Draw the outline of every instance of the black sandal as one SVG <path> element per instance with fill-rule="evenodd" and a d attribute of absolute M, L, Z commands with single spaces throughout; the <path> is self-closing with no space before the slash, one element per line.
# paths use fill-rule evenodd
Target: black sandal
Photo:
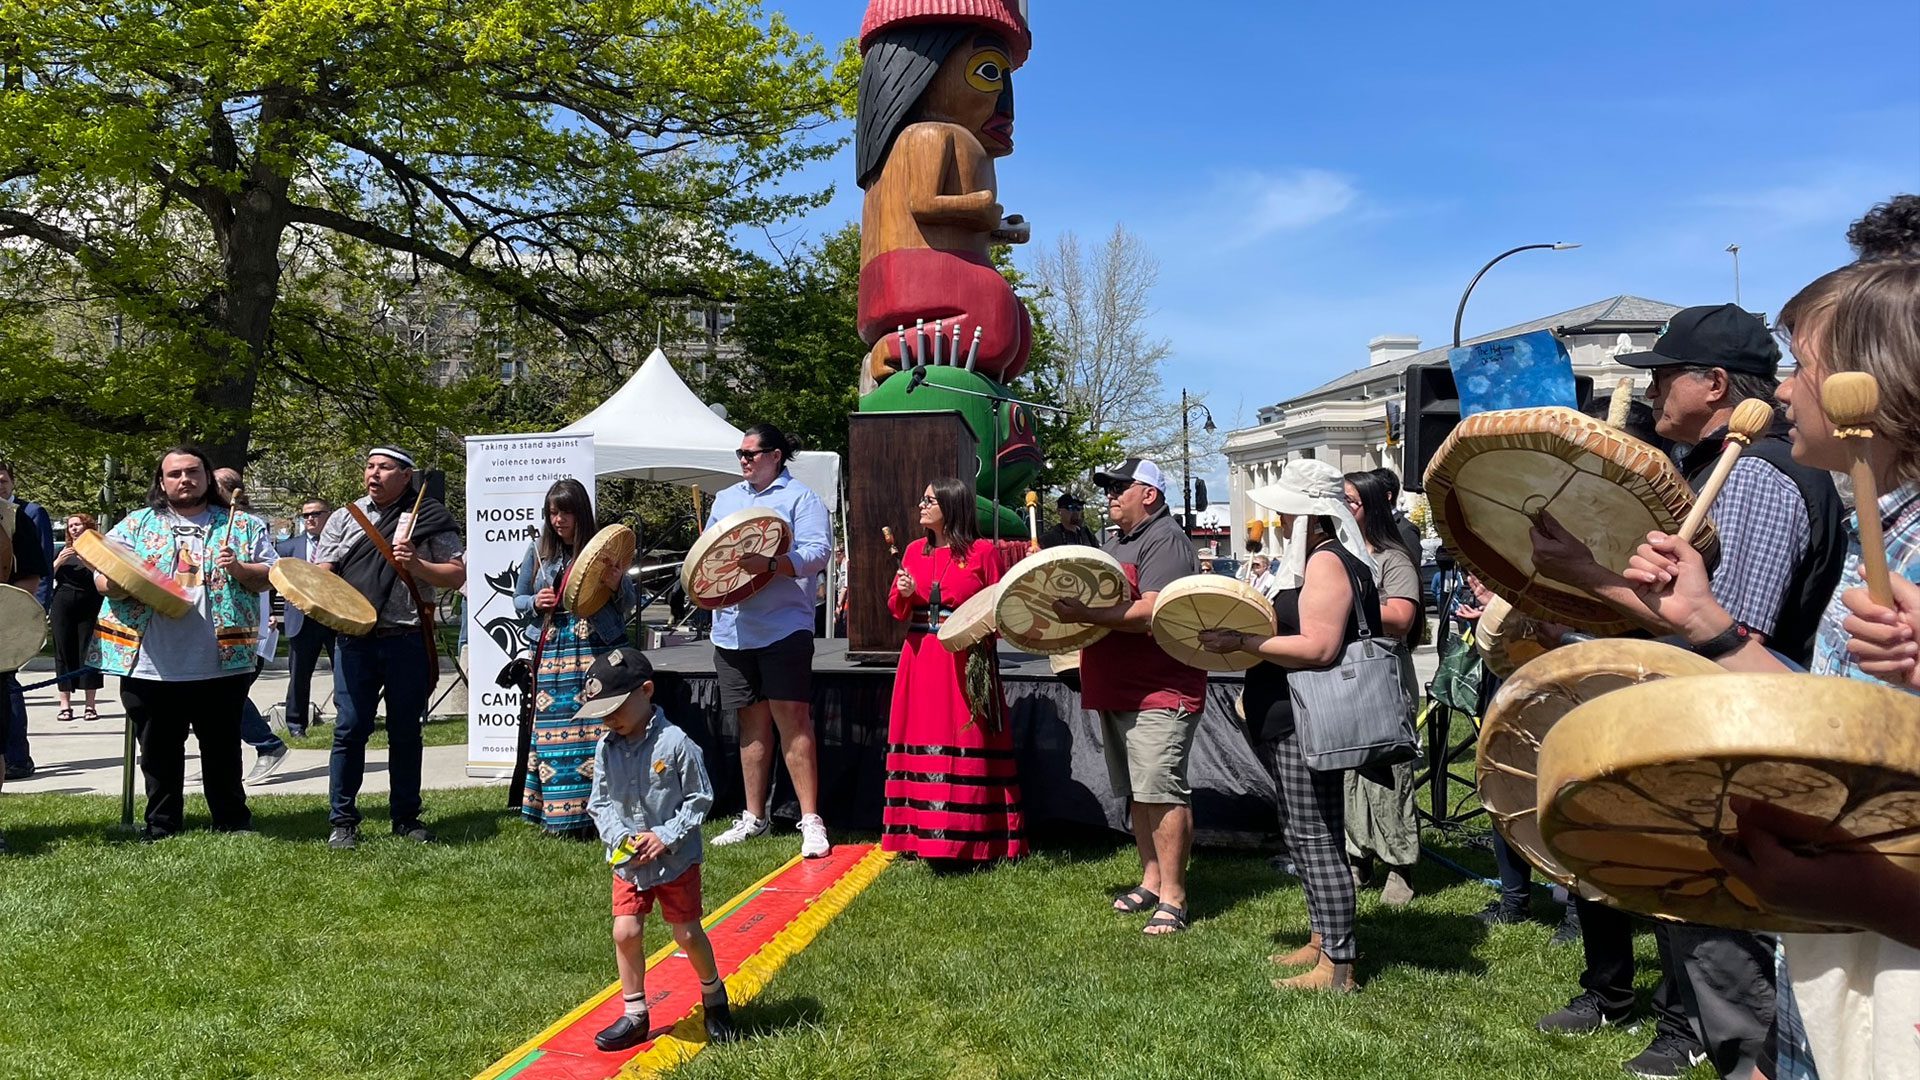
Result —
<path fill-rule="evenodd" d="M 1160 901 L 1158 895 L 1142 886 L 1136 886 L 1116 898 L 1113 907 L 1116 912 L 1130 914 L 1150 909 Z"/>
<path fill-rule="evenodd" d="M 1143 928 L 1143 933 L 1149 936 L 1164 936 L 1187 930 L 1189 925 L 1187 909 L 1166 903 L 1158 903 L 1152 916 Z"/>

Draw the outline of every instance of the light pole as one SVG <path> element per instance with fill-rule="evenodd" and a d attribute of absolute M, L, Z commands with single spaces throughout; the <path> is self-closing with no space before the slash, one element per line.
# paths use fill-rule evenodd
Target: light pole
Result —
<path fill-rule="evenodd" d="M 1724 250 L 1732 256 L 1735 292 L 1735 306 L 1741 306 L 1741 289 L 1739 259 L 1740 246 L 1736 243 L 1727 246 Z"/>
<path fill-rule="evenodd" d="M 1528 250 L 1545 249 L 1561 251 L 1579 248 L 1581 244 L 1575 243 L 1555 242 L 1524 245 L 1510 249 L 1498 255 L 1483 266 L 1470 282 L 1462 296 L 1457 307 L 1453 330 L 1453 347 L 1458 348 L 1461 344 L 1461 329 L 1465 306 L 1474 288 L 1485 274 L 1496 264 L 1512 255 Z"/>
<path fill-rule="evenodd" d="M 1217 429 L 1209 409 L 1201 402 L 1191 400 L 1187 391 L 1183 387 L 1182 394 L 1182 445 L 1183 467 L 1183 514 L 1185 531 L 1191 534 L 1194 523 L 1193 501 L 1193 489 L 1190 471 L 1190 412 L 1193 407 L 1199 407 L 1205 416 L 1204 431 L 1210 433 Z"/>

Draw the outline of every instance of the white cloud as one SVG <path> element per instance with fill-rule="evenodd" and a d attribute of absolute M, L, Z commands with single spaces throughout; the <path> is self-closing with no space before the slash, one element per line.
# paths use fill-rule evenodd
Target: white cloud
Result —
<path fill-rule="evenodd" d="M 1911 185 L 1881 171 L 1833 163 L 1813 171 L 1803 180 L 1742 191 L 1725 191 L 1709 194 L 1697 201 L 1703 206 L 1731 212 L 1738 220 L 1760 229 L 1775 230 L 1813 226 L 1832 227 L 1836 221 L 1843 225 L 1898 190 L 1910 189 Z"/>
<path fill-rule="evenodd" d="M 1233 172 L 1223 177 L 1213 205 L 1225 207 L 1234 220 L 1228 223 L 1231 235 L 1244 244 L 1278 232 L 1303 230 L 1343 214 L 1359 202 L 1359 192 L 1347 178 L 1323 169 L 1305 168 L 1273 174 L 1249 170 Z"/>

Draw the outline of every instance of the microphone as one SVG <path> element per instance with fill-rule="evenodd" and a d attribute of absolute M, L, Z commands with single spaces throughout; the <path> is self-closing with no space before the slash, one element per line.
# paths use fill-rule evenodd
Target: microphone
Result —
<path fill-rule="evenodd" d="M 915 367 L 905 392 L 910 395 L 918 388 L 926 383 L 927 378 L 925 365 Z"/>

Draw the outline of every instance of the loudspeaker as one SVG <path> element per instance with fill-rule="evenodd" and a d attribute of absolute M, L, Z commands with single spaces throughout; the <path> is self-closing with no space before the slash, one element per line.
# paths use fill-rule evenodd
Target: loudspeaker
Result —
<path fill-rule="evenodd" d="M 1405 432 L 1401 473 L 1403 489 L 1424 493 L 1424 473 L 1439 448 L 1461 420 L 1459 396 L 1452 369 L 1447 362 L 1410 366 L 1406 372 Z M 1591 376 L 1575 375 L 1576 408 L 1584 408 L 1593 398 L 1594 380 Z"/>

